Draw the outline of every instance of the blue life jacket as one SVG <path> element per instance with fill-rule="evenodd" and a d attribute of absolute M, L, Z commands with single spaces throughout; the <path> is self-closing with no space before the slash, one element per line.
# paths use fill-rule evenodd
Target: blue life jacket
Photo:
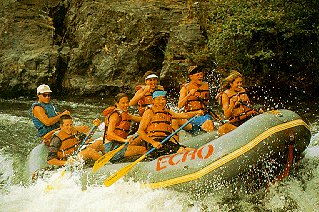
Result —
<path fill-rule="evenodd" d="M 34 102 L 31 106 L 30 111 L 29 109 L 29 114 L 31 117 L 33 123 L 36 128 L 38 133 L 37 133 L 39 137 L 41 137 L 53 130 L 60 127 L 59 122 L 56 123 L 50 126 L 47 126 L 34 116 L 32 111 L 35 106 L 39 106 L 43 108 L 44 109 L 46 114 L 49 118 L 52 117 L 56 116 L 58 111 L 57 108 L 50 103 L 47 104 L 39 102 Z"/>

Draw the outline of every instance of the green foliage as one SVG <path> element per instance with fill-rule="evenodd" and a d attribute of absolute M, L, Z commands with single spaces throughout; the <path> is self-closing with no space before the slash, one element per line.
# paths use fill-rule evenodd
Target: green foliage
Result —
<path fill-rule="evenodd" d="M 254 74 L 272 77 L 279 75 L 289 75 L 289 73 L 294 73 L 296 83 L 300 82 L 302 75 L 309 74 L 316 76 L 319 69 L 319 44 L 318 40 L 319 36 L 319 1 L 317 0 L 294 1 L 288 0 L 247 0 L 243 1 L 237 0 L 211 0 L 209 18 L 208 29 L 209 47 L 215 58 L 219 66 L 226 68 L 236 68 L 245 72 L 245 74 Z"/>

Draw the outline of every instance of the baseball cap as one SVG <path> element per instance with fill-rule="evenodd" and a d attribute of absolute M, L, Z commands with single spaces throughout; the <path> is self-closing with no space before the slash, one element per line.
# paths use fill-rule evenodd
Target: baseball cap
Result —
<path fill-rule="evenodd" d="M 52 92 L 49 86 L 45 84 L 41 84 L 41 85 L 37 87 L 37 94 L 46 93 Z"/>
<path fill-rule="evenodd" d="M 166 96 L 167 92 L 166 91 L 158 90 L 156 91 L 154 91 L 152 95 L 152 97 L 153 99 L 157 97 L 164 96 Z"/>

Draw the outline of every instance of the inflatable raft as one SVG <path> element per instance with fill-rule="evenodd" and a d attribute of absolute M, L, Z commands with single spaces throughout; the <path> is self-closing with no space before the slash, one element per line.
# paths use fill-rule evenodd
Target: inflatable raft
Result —
<path fill-rule="evenodd" d="M 176 154 L 166 155 L 151 161 L 137 163 L 132 170 L 122 177 L 124 180 L 131 179 L 140 182 L 143 186 L 155 189 L 160 188 L 172 187 L 179 190 L 199 190 L 204 189 L 222 181 L 231 180 L 248 172 L 251 179 L 262 177 L 257 169 L 267 162 L 272 161 L 277 161 L 271 166 L 274 171 L 268 170 L 275 174 L 274 178 L 283 171 L 289 154 L 297 161 L 310 142 L 311 134 L 308 125 L 302 120 L 300 116 L 293 112 L 288 110 L 277 110 L 264 113 L 254 117 L 249 120 L 235 130 L 223 136 L 216 138 L 216 133 L 205 134 L 188 139 L 181 144 L 196 148 L 192 151 Z M 29 159 L 29 167 L 30 173 L 41 167 L 45 166 L 47 152 L 47 148 L 43 145 L 38 145 L 31 153 Z M 89 181 L 96 183 L 97 179 L 103 180 L 130 163 L 113 164 L 109 163 L 95 173 L 91 175 L 90 170 L 86 170 Z M 293 151 L 288 151 L 289 147 L 293 146 Z"/>

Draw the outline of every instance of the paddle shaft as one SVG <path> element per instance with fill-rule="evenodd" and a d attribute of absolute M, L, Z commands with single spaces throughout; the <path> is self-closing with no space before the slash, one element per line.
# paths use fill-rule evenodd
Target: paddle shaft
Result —
<path fill-rule="evenodd" d="M 195 116 L 190 119 L 180 127 L 171 134 L 168 136 L 162 141 L 159 143 L 163 144 L 176 134 L 181 130 L 192 121 L 197 117 L 197 115 Z M 154 146 L 152 149 L 145 153 L 145 156 L 151 153 L 157 149 Z"/>
<path fill-rule="evenodd" d="M 116 149 L 114 149 L 104 154 L 102 157 L 95 161 L 94 165 L 92 169 L 93 174 L 95 172 L 102 167 L 110 160 L 114 157 L 116 153 L 117 153 L 122 149 L 124 148 L 127 142 L 125 142 L 125 143 Z M 136 134 L 132 136 L 133 138 L 131 139 L 134 139 L 138 137 L 138 135 Z"/>
<path fill-rule="evenodd" d="M 260 112 L 256 110 L 259 110 L 255 108 L 251 105 L 245 102 L 241 99 L 238 101 L 243 105 L 251 109 L 252 109 L 259 114 L 260 114 Z"/>
<path fill-rule="evenodd" d="M 212 116 L 217 120 L 221 122 L 221 124 L 224 124 L 228 122 L 224 120 L 211 109 L 201 97 L 197 97 L 197 98 L 206 108 L 209 113 L 211 113 Z"/>
<path fill-rule="evenodd" d="M 94 125 L 91 129 L 90 131 L 86 136 L 81 143 L 79 147 L 73 154 L 73 156 L 78 154 L 81 150 L 84 145 L 85 145 L 86 141 L 92 137 L 94 133 L 97 128 L 98 127 Z"/>

